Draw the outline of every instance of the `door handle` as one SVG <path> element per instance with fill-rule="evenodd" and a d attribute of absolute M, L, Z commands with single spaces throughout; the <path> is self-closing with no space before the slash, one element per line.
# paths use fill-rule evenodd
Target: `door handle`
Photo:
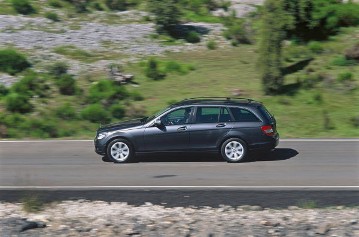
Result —
<path fill-rule="evenodd" d="M 185 126 L 181 126 L 183 127 L 180 127 L 176 130 L 179 131 L 186 131 L 187 129 L 187 127 Z"/>
<path fill-rule="evenodd" d="M 219 123 L 221 124 L 217 124 L 216 127 L 225 127 L 227 125 L 224 123 Z"/>

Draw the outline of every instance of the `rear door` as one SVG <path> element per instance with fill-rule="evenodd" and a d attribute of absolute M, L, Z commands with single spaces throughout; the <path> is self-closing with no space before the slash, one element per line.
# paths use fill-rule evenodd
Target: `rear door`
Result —
<path fill-rule="evenodd" d="M 190 127 L 190 148 L 195 150 L 210 149 L 216 149 L 218 141 L 222 139 L 229 131 L 233 125 L 232 118 L 227 108 L 220 106 L 197 106 L 195 112 L 194 120 Z"/>

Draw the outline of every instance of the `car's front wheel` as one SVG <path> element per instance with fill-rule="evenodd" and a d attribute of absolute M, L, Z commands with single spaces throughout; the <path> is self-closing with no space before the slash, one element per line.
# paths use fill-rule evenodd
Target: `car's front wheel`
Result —
<path fill-rule="evenodd" d="M 135 157 L 134 150 L 131 144 L 131 143 L 124 139 L 116 139 L 112 141 L 111 141 L 107 147 L 107 157 L 111 160 L 116 163 L 124 163 L 133 162 Z"/>
<path fill-rule="evenodd" d="M 247 157 L 247 148 L 246 144 L 243 140 L 236 138 L 230 138 L 223 143 L 221 147 L 221 154 L 224 160 L 225 160 L 230 163 L 236 163 L 244 161 Z"/>

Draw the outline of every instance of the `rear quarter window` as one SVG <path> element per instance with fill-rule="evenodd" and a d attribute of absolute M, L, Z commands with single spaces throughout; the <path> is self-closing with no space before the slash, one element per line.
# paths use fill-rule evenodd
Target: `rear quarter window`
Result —
<path fill-rule="evenodd" d="M 254 114 L 250 111 L 245 109 L 239 108 L 230 108 L 232 114 L 236 122 L 260 122 L 261 120 Z"/>
<path fill-rule="evenodd" d="M 259 106 L 258 109 L 262 115 L 263 116 L 269 121 L 273 121 L 274 119 L 273 117 L 269 112 L 264 106 Z"/>

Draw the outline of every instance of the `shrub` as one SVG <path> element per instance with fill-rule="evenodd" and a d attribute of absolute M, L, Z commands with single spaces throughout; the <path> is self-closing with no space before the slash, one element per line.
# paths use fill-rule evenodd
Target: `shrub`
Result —
<path fill-rule="evenodd" d="M 353 46 L 353 47 L 346 50 L 345 56 L 347 60 L 354 60 L 359 61 L 359 43 L 358 43 Z"/>
<path fill-rule="evenodd" d="M 26 129 L 30 135 L 30 136 L 34 137 L 47 138 L 52 138 L 59 137 L 59 133 L 58 122 L 51 119 L 46 118 L 43 118 L 39 119 L 29 119 L 24 121 L 20 126 L 22 129 Z"/>
<path fill-rule="evenodd" d="M 111 105 L 110 110 L 111 112 L 113 117 L 117 118 L 118 119 L 122 119 L 125 115 L 125 110 L 122 105 L 118 104 L 116 104 L 112 106 Z"/>
<path fill-rule="evenodd" d="M 34 72 L 30 71 L 28 71 L 21 80 L 16 82 L 11 88 L 12 91 L 19 94 L 23 95 L 30 96 L 36 95 L 41 97 L 45 97 L 49 94 L 48 93 L 49 86 L 46 84 L 44 79 L 40 77 L 40 75 Z"/>
<path fill-rule="evenodd" d="M 332 64 L 335 66 L 351 66 L 356 64 L 356 61 L 354 60 L 347 59 L 346 57 L 342 56 L 338 56 L 332 60 Z"/>
<path fill-rule="evenodd" d="M 75 109 L 68 103 L 66 103 L 56 109 L 55 112 L 56 116 L 57 116 L 62 119 L 68 120 L 75 119 L 77 116 Z"/>
<path fill-rule="evenodd" d="M 227 30 L 225 30 L 223 34 L 225 38 L 232 41 L 233 42 L 245 44 L 251 44 L 252 42 L 253 35 L 250 24 L 246 24 L 246 23 L 243 19 L 239 19 L 232 17 L 227 17 L 224 22 L 227 28 Z"/>
<path fill-rule="evenodd" d="M 178 5 L 178 1 L 176 0 L 150 0 L 148 3 L 149 9 L 151 13 L 155 16 L 155 22 L 157 26 L 157 29 L 159 32 L 164 31 L 168 32 L 171 31 L 171 28 L 179 23 L 182 13 Z"/>
<path fill-rule="evenodd" d="M 57 14 L 53 12 L 46 12 L 45 15 L 45 17 L 55 22 L 61 21 L 60 20 Z"/>
<path fill-rule="evenodd" d="M 207 48 L 211 50 L 213 50 L 217 48 L 217 43 L 215 41 L 211 40 L 207 42 Z"/>
<path fill-rule="evenodd" d="M 29 101 L 29 97 L 28 97 L 25 95 L 23 95 L 15 93 L 11 93 L 6 96 L 5 101 L 6 109 L 11 112 L 15 112 L 26 113 L 31 111 L 32 110 L 32 106 L 30 102 Z"/>
<path fill-rule="evenodd" d="M 309 42 L 308 46 L 309 50 L 313 52 L 314 53 L 322 53 L 324 49 L 323 48 L 321 43 L 317 41 L 312 41 L 310 42 Z"/>
<path fill-rule="evenodd" d="M 55 8 L 62 8 L 62 6 L 61 2 L 60 2 L 57 0 L 49 0 L 48 2 L 50 6 L 54 7 Z"/>
<path fill-rule="evenodd" d="M 109 122 L 110 120 L 110 113 L 106 110 L 104 110 L 100 104 L 93 104 L 88 106 L 81 111 L 81 114 L 82 118 L 88 120 L 92 122 Z"/>
<path fill-rule="evenodd" d="M 93 2 L 91 5 L 91 7 L 95 9 L 95 10 L 102 11 L 104 10 L 103 6 L 98 2 Z"/>
<path fill-rule="evenodd" d="M 23 205 L 23 209 L 24 211 L 29 213 L 33 213 L 41 211 L 44 205 L 44 203 L 36 196 L 31 195 L 33 196 L 28 196 L 22 199 L 21 200 L 21 201 Z"/>
<path fill-rule="evenodd" d="M 353 74 L 350 72 L 343 72 L 345 73 L 340 73 L 337 78 L 338 81 L 340 82 L 344 82 L 353 80 Z"/>
<path fill-rule="evenodd" d="M 81 13 L 87 12 L 88 11 L 87 7 L 90 1 L 91 0 L 65 0 L 71 3 L 73 5 L 74 5 L 76 12 Z"/>
<path fill-rule="evenodd" d="M 123 11 L 127 9 L 127 4 L 126 0 L 106 0 L 105 3 L 107 7 L 111 10 Z"/>
<path fill-rule="evenodd" d="M 145 75 L 149 78 L 155 80 L 159 80 L 165 78 L 166 74 L 160 71 L 158 65 L 158 61 L 156 59 L 152 58 L 150 58 L 147 63 L 145 71 Z"/>
<path fill-rule="evenodd" d="M 20 53 L 13 49 L 3 49 L 1 50 L 0 51 L 0 71 L 8 73 L 13 75 L 26 69 L 30 67 L 31 66 L 24 55 Z"/>
<path fill-rule="evenodd" d="M 191 31 L 189 32 L 188 32 L 185 38 L 186 41 L 190 43 L 197 43 L 201 41 L 201 39 L 199 33 L 198 33 L 195 31 Z"/>
<path fill-rule="evenodd" d="M 359 128 L 359 116 L 353 116 L 350 120 L 352 126 L 356 128 Z"/>
<path fill-rule="evenodd" d="M 64 62 L 55 62 L 55 63 L 49 66 L 48 71 L 50 74 L 56 77 L 60 77 L 62 75 L 67 74 L 68 68 L 69 68 L 67 64 Z"/>
<path fill-rule="evenodd" d="M 131 93 L 131 98 L 136 101 L 140 101 L 144 100 L 144 97 L 137 91 L 135 91 Z"/>
<path fill-rule="evenodd" d="M 17 12 L 21 14 L 28 15 L 36 12 L 36 11 L 30 3 L 30 1 L 26 0 L 12 0 L 12 5 L 13 7 L 16 11 Z"/>
<path fill-rule="evenodd" d="M 91 86 L 89 90 L 88 101 L 91 103 L 95 103 L 99 102 L 103 100 L 107 100 L 105 101 L 110 104 L 116 102 L 117 99 L 122 99 L 126 98 L 129 94 L 124 86 L 118 85 L 114 82 L 109 80 L 101 80 L 91 85 Z"/>
<path fill-rule="evenodd" d="M 7 95 L 9 91 L 9 89 L 2 84 L 0 84 L 0 97 L 3 96 Z"/>
<path fill-rule="evenodd" d="M 76 91 L 76 82 L 74 78 L 70 75 L 68 74 L 64 74 L 56 79 L 56 83 L 58 87 L 61 94 L 66 95 L 74 95 Z"/>

